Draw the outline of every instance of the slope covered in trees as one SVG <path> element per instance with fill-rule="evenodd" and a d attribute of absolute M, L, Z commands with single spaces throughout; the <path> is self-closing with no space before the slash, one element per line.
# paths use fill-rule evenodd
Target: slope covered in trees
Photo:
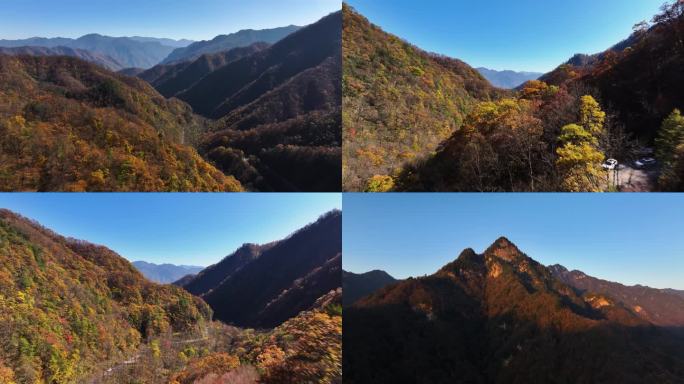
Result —
<path fill-rule="evenodd" d="M 174 96 L 188 89 L 205 76 L 219 68 L 243 57 L 248 56 L 269 46 L 267 43 L 253 43 L 246 47 L 235 48 L 222 52 L 211 54 L 204 54 L 194 60 L 181 62 L 174 64 L 161 64 L 136 75 L 148 82 L 158 90 L 163 95 L 168 98 Z"/>
<path fill-rule="evenodd" d="M 343 305 L 346 307 L 351 305 L 363 297 L 367 296 L 384 287 L 398 281 L 384 271 L 379 270 L 375 270 L 360 274 L 345 271 L 342 272 L 343 296 Z"/>
<path fill-rule="evenodd" d="M 572 60 L 543 77 L 550 83 L 577 82 L 596 88 L 604 104 L 608 105 L 617 112 L 619 118 L 629 131 L 648 140 L 652 140 L 664 119 L 676 108 L 684 109 L 684 74 L 681 70 L 684 64 L 684 4 L 680 0 L 663 6 L 660 13 L 653 17 L 652 24 L 644 23 L 636 24 L 634 33 L 626 40 L 597 55 L 589 56 L 578 55 L 576 60 Z"/>
<path fill-rule="evenodd" d="M 580 293 L 556 278 L 550 270 L 527 256 L 505 238 L 500 238 L 481 255 L 467 248 L 458 258 L 430 276 L 408 279 L 385 288 L 345 309 L 343 343 L 344 383 L 392 383 L 396 382 L 439 383 L 461 382 L 474 383 L 586 383 L 609 382 L 634 383 L 680 383 L 684 373 L 684 352 L 681 347 L 681 335 L 646 321 L 617 299 L 607 295 L 588 291 Z"/>
<path fill-rule="evenodd" d="M 108 362 L 121 361 L 134 354 L 147 341 L 160 335 L 175 332 L 189 333 L 197 331 L 211 318 L 211 309 L 201 299 L 194 297 L 180 288 L 168 285 L 162 286 L 149 282 L 127 261 L 109 249 L 82 241 L 62 237 L 34 222 L 6 210 L 0 210 L 0 375 L 4 383 L 11 383 L 10 378 L 20 383 L 48 383 L 55 384 L 81 382 L 94 371 L 103 370 Z"/>
<path fill-rule="evenodd" d="M 202 159 L 192 148 L 183 144 L 195 142 L 203 128 L 202 121 L 194 115 L 187 105 L 177 100 L 166 100 L 144 81 L 112 73 L 102 68 L 75 58 L 63 57 L 0 56 L 0 97 L 3 101 L 0 110 L 0 190 L 123 191 L 235 191 L 243 188 L 232 176 L 227 176 Z"/>
<path fill-rule="evenodd" d="M 214 310 L 216 319 L 239 326 L 260 327 L 274 327 L 302 311 L 311 308 L 317 299 L 328 292 L 341 287 L 341 211 L 331 211 L 321 217 L 315 222 L 297 231 L 286 238 L 263 246 L 247 244 L 215 265 L 209 267 L 189 281 L 184 282 L 183 287 L 189 291 L 202 297 Z"/>
<path fill-rule="evenodd" d="M 477 71 L 461 61 L 428 53 L 380 29 L 347 5 L 343 4 L 344 23 L 343 28 L 343 189 L 353 191 L 377 188 L 378 180 L 384 176 L 393 176 L 410 160 L 431 153 L 438 145 L 462 125 L 464 118 L 478 100 L 491 100 L 502 92 L 492 87 Z"/>

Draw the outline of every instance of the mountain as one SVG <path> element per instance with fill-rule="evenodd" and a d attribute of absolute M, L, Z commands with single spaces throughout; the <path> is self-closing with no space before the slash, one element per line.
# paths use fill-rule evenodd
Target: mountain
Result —
<path fill-rule="evenodd" d="M 543 75 L 543 73 L 531 72 L 519 72 L 508 70 L 499 71 L 481 67 L 477 67 L 477 71 L 485 77 L 492 84 L 497 87 L 507 89 L 513 89 L 530 80 L 534 80 Z"/>
<path fill-rule="evenodd" d="M 344 383 L 374 382 L 461 383 L 680 383 L 684 373 L 684 352 L 682 335 L 650 323 L 612 297 L 588 291 L 581 294 L 555 277 L 551 270 L 527 256 L 506 238 L 500 238 L 481 255 L 468 248 L 455 260 L 429 276 L 408 279 L 386 287 L 345 309 L 343 321 L 343 353 Z"/>
<path fill-rule="evenodd" d="M 598 279 L 576 270 L 570 271 L 560 265 L 554 265 L 549 267 L 554 276 L 566 284 L 582 292 L 593 292 L 607 295 L 619 301 L 623 305 L 629 308 L 640 317 L 658 326 L 684 327 L 684 298 L 681 291 L 655 289 L 639 285 L 633 286 L 627 286 L 614 282 Z"/>
<path fill-rule="evenodd" d="M 156 42 L 164 46 L 179 48 L 186 47 L 191 44 L 196 42 L 195 41 L 186 39 L 181 39 L 177 40 L 166 38 L 143 37 L 139 36 L 131 36 L 130 39 L 141 42 Z"/>
<path fill-rule="evenodd" d="M 590 59 L 579 62 L 572 60 L 541 78 L 550 83 L 572 82 L 597 89 L 603 102 L 614 109 L 620 122 L 624 124 L 628 131 L 648 141 L 653 139 L 663 120 L 676 108 L 684 109 L 684 94 L 681 86 L 684 82 L 684 75 L 680 69 L 684 64 L 684 48 L 682 44 L 684 24 L 684 3 L 675 2 L 653 18 L 654 23 L 647 28 L 638 30 L 627 39 L 599 54 L 588 56 Z"/>
<path fill-rule="evenodd" d="M 200 153 L 226 173 L 234 175 L 250 190 L 269 191 L 339 191 L 341 187 L 341 12 L 335 12 L 313 24 L 300 29 L 268 47 L 261 43 L 213 55 L 205 55 L 190 63 L 157 66 L 139 76 L 149 81 L 162 93 L 174 96 L 190 104 L 195 112 L 214 120 L 198 146 Z"/>
<path fill-rule="evenodd" d="M 5 48 L 0 46 L 0 54 L 11 55 L 49 56 L 68 56 L 75 57 L 93 63 L 97 64 L 107 69 L 114 71 L 122 70 L 123 66 L 119 62 L 109 56 L 84 50 L 58 46 L 53 48 L 39 47 L 34 47 L 22 46 L 24 47 Z"/>
<path fill-rule="evenodd" d="M 348 307 L 363 297 L 367 296 L 386 286 L 398 281 L 384 271 L 379 270 L 375 270 L 360 274 L 356 274 L 351 272 L 345 271 L 342 272 L 343 295 L 343 306 Z"/>
<path fill-rule="evenodd" d="M 239 59 L 243 58 L 268 47 L 268 43 L 255 43 L 245 47 L 234 48 L 223 52 L 211 54 L 204 54 L 192 61 L 186 61 L 175 64 L 160 64 L 136 75 L 153 85 L 166 98 L 175 96 L 191 87 L 205 76 L 219 68 Z"/>
<path fill-rule="evenodd" d="M 94 53 L 106 55 L 114 59 L 124 67 L 132 67 L 149 68 L 159 63 L 175 49 L 170 46 L 163 45 L 157 41 L 139 41 L 135 39 L 126 37 L 113 37 L 96 34 L 87 34 L 76 39 L 64 38 L 42 38 L 38 37 L 19 40 L 0 40 L 0 47 L 10 47 L 33 46 L 46 47 L 50 48 L 57 47 L 65 47 L 86 50 Z"/>
<path fill-rule="evenodd" d="M 144 72 L 145 72 L 145 70 L 141 68 L 129 67 L 131 68 L 125 68 L 118 71 L 116 72 L 118 73 L 127 76 L 136 77 L 140 74 Z"/>
<path fill-rule="evenodd" d="M 143 261 L 132 261 L 133 266 L 145 276 L 149 280 L 159 283 L 173 283 L 188 275 L 194 275 L 201 271 L 204 267 L 187 265 L 175 265 L 166 263 L 162 264 L 156 264 Z"/>
<path fill-rule="evenodd" d="M 216 53 L 233 49 L 239 47 L 245 47 L 260 42 L 272 44 L 278 41 L 302 27 L 291 25 L 289 26 L 270 29 L 256 30 L 249 29 L 243 30 L 230 34 L 217 36 L 211 40 L 194 42 L 182 48 L 177 48 L 164 59 L 160 64 L 171 64 L 186 61 L 192 61 L 204 54 Z"/>
<path fill-rule="evenodd" d="M 407 162 L 435 151 L 439 143 L 460 127 L 464 117 L 479 100 L 490 100 L 505 91 L 496 89 L 476 70 L 462 61 L 426 52 L 372 24 L 348 5 L 343 4 L 344 21 L 343 30 L 343 159 L 343 189 L 349 191 L 378 190 L 378 182 L 394 176 Z"/>
<path fill-rule="evenodd" d="M 214 310 L 215 318 L 227 323 L 248 327 L 274 327 L 295 316 L 300 312 L 312 308 L 317 299 L 329 292 L 341 287 L 341 227 L 342 213 L 336 210 L 323 215 L 315 222 L 300 229 L 284 239 L 262 246 L 251 244 L 245 244 L 235 252 L 216 264 L 209 267 L 182 285 L 186 290 L 203 298 Z"/>
<path fill-rule="evenodd" d="M 242 191 L 241 185 L 232 176 L 227 176 L 202 159 L 195 150 L 187 145 L 193 143 L 204 129 L 203 121 L 193 114 L 189 106 L 175 98 L 167 100 L 143 80 L 116 74 L 98 66 L 73 57 L 0 56 L 0 99 L 4 100 L 0 112 L 0 190 L 7 191 L 179 191 Z"/>
<path fill-rule="evenodd" d="M 89 375 L 119 361 L 123 361 L 139 351 L 146 349 L 148 341 L 162 334 L 173 332 L 187 334 L 199 331 L 211 318 L 211 310 L 203 301 L 172 285 L 158 285 L 147 280 L 125 259 L 105 247 L 61 236 L 31 220 L 6 210 L 0 210 L 0 336 L 0 377 L 6 383 L 64 383 L 86 382 Z"/>

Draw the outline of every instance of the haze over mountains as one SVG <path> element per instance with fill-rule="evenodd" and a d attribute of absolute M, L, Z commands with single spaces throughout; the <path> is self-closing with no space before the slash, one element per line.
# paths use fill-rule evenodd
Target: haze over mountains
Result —
<path fill-rule="evenodd" d="M 518 72 L 510 70 L 506 70 L 498 71 L 482 67 L 478 67 L 477 70 L 493 85 L 500 88 L 508 89 L 512 89 L 517 87 L 530 80 L 538 79 L 544 73 L 532 72 Z"/>
<path fill-rule="evenodd" d="M 158 283 L 172 283 L 188 275 L 194 275 L 201 271 L 205 267 L 188 265 L 176 265 L 167 263 L 159 264 L 150 263 L 143 261 L 135 261 L 131 264 L 148 279 Z"/>
<path fill-rule="evenodd" d="M 499 238 L 482 255 L 466 248 L 458 258 L 430 276 L 408 279 L 380 290 L 344 310 L 344 383 L 429 382 L 507 383 L 514 382 L 538 383 L 597 382 L 645 383 L 680 383 L 684 368 L 684 353 L 681 333 L 670 327 L 661 327 L 646 320 L 634 306 L 624 304 L 620 298 L 589 290 L 578 290 L 557 278 L 552 270 L 529 258 L 507 239 Z M 673 322 L 680 331 L 684 323 Z"/>
<path fill-rule="evenodd" d="M 105 36 L 94 33 L 82 36 L 76 39 L 64 38 L 42 38 L 38 37 L 19 40 L 0 40 L 0 46 L 5 47 L 13 47 L 32 46 L 53 48 L 58 47 L 65 47 L 85 50 L 109 56 L 125 67 L 133 67 L 148 68 L 160 62 L 170 54 L 174 49 L 174 47 L 161 44 L 157 39 L 146 39 L 143 41 L 137 39 L 125 37 L 115 37 Z"/>
<path fill-rule="evenodd" d="M 205 54 L 217 53 L 235 48 L 248 46 L 258 42 L 273 44 L 302 27 L 291 25 L 290 26 L 268 29 L 258 30 L 248 29 L 225 35 L 221 35 L 217 36 L 211 40 L 205 41 L 193 42 L 183 47 L 178 48 L 169 54 L 160 64 L 170 64 L 185 61 L 191 61 Z"/>

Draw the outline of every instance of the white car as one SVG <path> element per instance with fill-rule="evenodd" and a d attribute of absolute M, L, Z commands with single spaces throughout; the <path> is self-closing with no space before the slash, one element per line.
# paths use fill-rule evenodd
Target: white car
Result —
<path fill-rule="evenodd" d="M 607 170 L 613 170 L 617 167 L 618 163 L 619 162 L 615 159 L 612 158 L 608 159 L 602 164 L 602 166 L 603 168 Z"/>
<path fill-rule="evenodd" d="M 642 168 L 653 165 L 657 162 L 654 158 L 650 157 L 645 157 L 635 161 L 634 165 L 638 168 Z"/>

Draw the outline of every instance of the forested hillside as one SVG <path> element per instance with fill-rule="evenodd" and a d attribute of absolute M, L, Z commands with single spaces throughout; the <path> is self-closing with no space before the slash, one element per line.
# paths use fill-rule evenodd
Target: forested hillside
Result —
<path fill-rule="evenodd" d="M 348 5 L 343 4 L 344 23 L 343 31 L 343 188 L 350 191 L 388 189 L 392 183 L 390 177 L 395 175 L 408 161 L 432 153 L 438 145 L 462 125 L 465 117 L 478 101 L 494 99 L 502 92 L 494 88 L 477 71 L 461 61 L 425 52 L 393 35 L 388 34 L 372 24 Z"/>
<path fill-rule="evenodd" d="M 345 309 L 343 342 L 344 383 L 393 383 L 397 382 L 436 383 L 468 382 L 477 383 L 680 383 L 684 373 L 684 351 L 681 347 L 681 334 L 670 328 L 660 328 L 638 316 L 634 309 L 623 305 L 619 299 L 591 291 L 578 292 L 555 277 L 550 270 L 527 256 L 505 238 L 500 238 L 481 255 L 467 248 L 458 258 L 430 276 L 411 278 L 385 288 Z"/>
<path fill-rule="evenodd" d="M 185 144 L 194 142 L 203 130 L 203 123 L 187 105 L 177 100 L 166 100 L 147 84 L 141 80 L 115 74 L 95 65 L 73 58 L 61 57 L 0 56 L 0 97 L 4 101 L 0 107 L 0 190 L 79 191 L 237 191 L 243 188 L 232 176 L 227 176 L 202 159 L 195 150 Z"/>
<path fill-rule="evenodd" d="M 181 99 L 187 101 L 197 113 L 216 119 L 199 147 L 201 153 L 226 173 L 234 175 L 248 188 L 264 191 L 340 191 L 341 133 L 341 12 L 336 12 L 291 34 L 269 47 L 220 67 L 200 78 L 193 86 L 177 95 Z"/>
<path fill-rule="evenodd" d="M 3 383 L 12 383 L 12 378 L 20 383 L 49 383 L 56 384 L 80 382 L 94 371 L 103 370 L 115 361 L 120 361 L 135 353 L 146 342 L 163 334 L 174 332 L 192 333 L 200 330 L 211 318 L 211 309 L 201 300 L 185 292 L 179 287 L 158 285 L 148 281 L 127 261 L 109 249 L 82 241 L 62 237 L 34 222 L 6 210 L 0 210 L 0 377 Z"/>

